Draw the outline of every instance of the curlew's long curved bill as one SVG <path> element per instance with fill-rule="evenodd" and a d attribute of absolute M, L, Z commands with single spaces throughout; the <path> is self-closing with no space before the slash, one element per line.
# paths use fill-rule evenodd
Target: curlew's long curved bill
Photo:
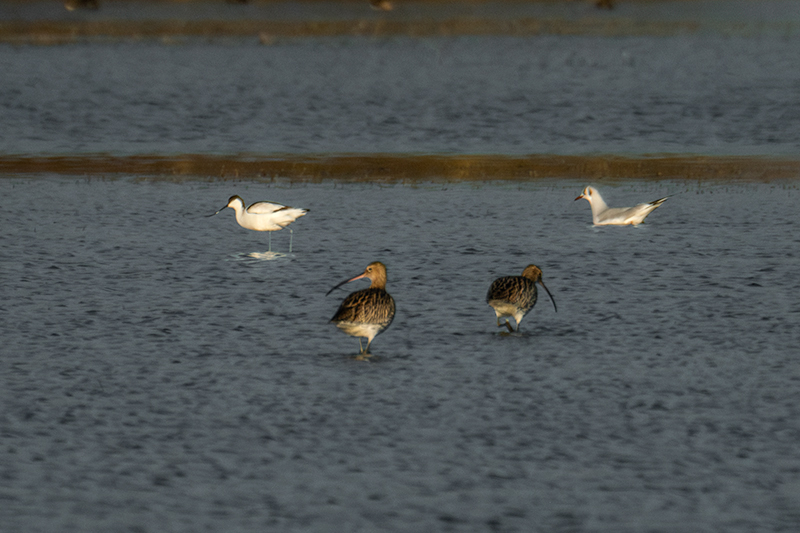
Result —
<path fill-rule="evenodd" d="M 557 308 L 556 303 L 549 290 L 543 282 L 544 281 L 539 280 L 539 282 L 548 294 L 554 306 L 555 311 L 557 312 Z"/>
<path fill-rule="evenodd" d="M 355 277 L 343 281 L 335 286 L 326 293 L 326 296 L 338 288 L 347 283 L 366 277 L 366 272 L 363 273 Z"/>

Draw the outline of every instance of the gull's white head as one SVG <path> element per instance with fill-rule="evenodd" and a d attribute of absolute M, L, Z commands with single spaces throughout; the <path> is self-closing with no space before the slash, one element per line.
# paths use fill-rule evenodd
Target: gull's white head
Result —
<path fill-rule="evenodd" d="M 576 201 L 582 198 L 586 199 L 590 204 L 592 204 L 594 197 L 599 197 L 599 193 L 591 186 L 586 186 L 581 195 L 574 199 Z"/>

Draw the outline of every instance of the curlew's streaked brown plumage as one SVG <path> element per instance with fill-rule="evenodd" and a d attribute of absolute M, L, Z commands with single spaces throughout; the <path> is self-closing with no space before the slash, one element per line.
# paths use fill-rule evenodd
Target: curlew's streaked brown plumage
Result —
<path fill-rule="evenodd" d="M 557 307 L 552 295 L 543 282 L 541 269 L 535 265 L 531 264 L 526 267 L 521 276 L 511 276 L 498 278 L 491 285 L 486 298 L 488 304 L 495 310 L 498 327 L 506 326 L 510 332 L 515 331 L 507 319 L 504 324 L 499 323 L 501 318 L 511 316 L 516 320 L 516 328 L 518 332 L 520 323 L 525 314 L 533 308 L 537 300 L 537 282 L 542 285 L 550 297 L 557 313 Z"/>
<path fill-rule="evenodd" d="M 369 358 L 369 348 L 374 337 L 390 326 L 396 310 L 393 298 L 385 290 L 387 277 L 385 264 L 378 262 L 373 262 L 368 265 L 363 273 L 340 283 L 331 289 L 326 296 L 340 286 L 355 280 L 366 278 L 371 279 L 371 285 L 366 289 L 357 291 L 346 297 L 331 320 L 337 327 L 349 335 L 359 337 L 360 359 Z M 368 342 L 365 349 L 361 343 L 361 337 L 367 338 Z"/>

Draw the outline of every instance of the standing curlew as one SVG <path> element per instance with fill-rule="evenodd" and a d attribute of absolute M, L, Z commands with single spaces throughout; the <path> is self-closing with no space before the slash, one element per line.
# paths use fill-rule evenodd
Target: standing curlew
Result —
<path fill-rule="evenodd" d="M 342 282 L 331 289 L 326 296 L 342 285 L 365 277 L 371 280 L 371 284 L 368 288 L 354 292 L 346 297 L 331 320 L 337 327 L 349 335 L 359 337 L 359 343 L 361 350 L 358 359 L 365 359 L 369 357 L 369 348 L 374 337 L 390 326 L 394 317 L 395 311 L 395 304 L 393 299 L 385 290 L 387 278 L 386 267 L 382 262 L 373 262 L 368 265 L 362 274 Z M 367 338 L 368 342 L 365 349 L 361 343 L 361 337 Z"/>
<path fill-rule="evenodd" d="M 495 310 L 498 328 L 504 326 L 500 322 L 500 318 L 511 316 L 516 320 L 516 331 L 518 331 L 520 323 L 525 314 L 533 308 L 537 300 L 537 291 L 536 282 L 540 283 L 546 290 L 557 313 L 557 307 L 552 295 L 543 282 L 541 269 L 535 265 L 531 264 L 526 267 L 521 276 L 511 276 L 498 278 L 492 283 L 486 297 L 487 303 Z M 510 332 L 515 331 L 507 319 L 504 324 Z"/>
<path fill-rule="evenodd" d="M 275 203 L 263 201 L 254 203 L 245 209 L 244 201 L 240 196 L 236 195 L 229 198 L 227 205 L 209 216 L 214 216 L 226 208 L 232 208 L 235 212 L 236 219 L 239 225 L 247 229 L 258 231 L 269 231 L 269 249 L 271 253 L 271 232 L 280 230 L 308 212 L 306 209 L 290 207 Z M 290 227 L 290 241 L 289 252 L 292 253 L 292 244 L 293 232 Z"/>
<path fill-rule="evenodd" d="M 609 208 L 598 191 L 591 186 L 587 186 L 583 191 L 581 195 L 574 199 L 577 201 L 582 198 L 586 199 L 590 204 L 592 212 L 594 225 L 631 225 L 635 226 L 643 222 L 647 216 L 669 198 L 668 196 L 648 203 L 639 204 L 633 207 L 615 208 Z"/>

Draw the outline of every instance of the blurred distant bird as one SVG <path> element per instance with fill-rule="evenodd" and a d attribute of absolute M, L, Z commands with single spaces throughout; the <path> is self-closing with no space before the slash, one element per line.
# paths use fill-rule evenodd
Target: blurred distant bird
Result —
<path fill-rule="evenodd" d="M 535 265 L 531 264 L 526 267 L 521 276 L 511 276 L 498 278 L 492 283 L 486 297 L 487 303 L 495 310 L 498 327 L 506 326 L 510 332 L 515 331 L 507 319 L 504 324 L 499 323 L 501 318 L 512 316 L 516 322 L 516 331 L 518 331 L 520 323 L 525 314 L 533 308 L 537 300 L 537 282 L 543 286 L 548 294 L 557 313 L 557 307 L 552 295 L 543 282 L 541 269 Z"/>
<path fill-rule="evenodd" d="M 359 337 L 359 345 L 361 349 L 358 359 L 365 359 L 369 357 L 369 348 L 373 338 L 390 326 L 395 314 L 395 302 L 385 289 L 387 279 L 386 266 L 380 262 L 371 262 L 362 274 L 342 282 L 331 289 L 326 296 L 339 287 L 349 282 L 364 278 L 371 279 L 371 285 L 366 289 L 357 291 L 346 297 L 331 320 L 336 326 L 348 335 Z M 361 337 L 368 338 L 366 348 L 362 348 Z"/>
<path fill-rule="evenodd" d="M 273 45 L 278 41 L 276 36 L 265 31 L 261 31 L 258 36 L 260 44 L 265 45 Z"/>
<path fill-rule="evenodd" d="M 592 212 L 594 225 L 637 225 L 643 222 L 647 216 L 669 198 L 669 196 L 661 198 L 652 202 L 639 204 L 633 207 L 615 208 L 609 208 L 598 191 L 589 185 L 583 190 L 582 194 L 575 199 L 576 201 L 582 198 L 586 199 L 590 204 Z"/>
<path fill-rule="evenodd" d="M 78 9 L 84 9 L 95 10 L 99 9 L 100 5 L 99 0 L 65 0 L 64 5 L 65 9 L 69 11 L 74 11 Z"/>
<path fill-rule="evenodd" d="M 370 6 L 376 10 L 389 11 L 393 10 L 393 3 L 389 0 L 370 0 Z"/>
<path fill-rule="evenodd" d="M 239 225 L 247 229 L 269 232 L 269 249 L 271 252 L 271 232 L 280 230 L 308 212 L 306 209 L 290 207 L 275 203 L 263 201 L 254 203 L 245 209 L 244 201 L 240 196 L 236 195 L 229 198 L 227 205 L 208 216 L 214 216 L 226 208 L 232 208 L 235 212 L 236 219 Z M 290 242 L 289 251 L 291 254 L 293 233 L 290 227 Z"/>
<path fill-rule="evenodd" d="M 612 10 L 614 7 L 614 1 L 612 0 L 595 0 L 595 6 L 599 9 L 603 9 Z"/>

